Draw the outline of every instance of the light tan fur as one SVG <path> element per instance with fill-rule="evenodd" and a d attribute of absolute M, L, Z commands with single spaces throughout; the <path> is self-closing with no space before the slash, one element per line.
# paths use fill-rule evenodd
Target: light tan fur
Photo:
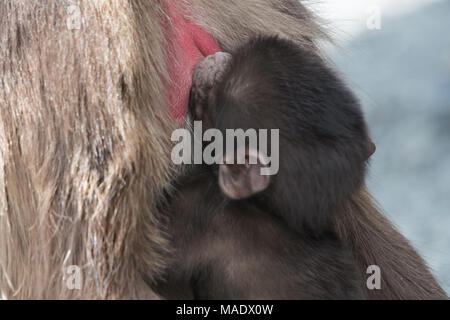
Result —
<path fill-rule="evenodd" d="M 0 223 L 0 290 L 6 298 L 65 298 L 70 297 L 103 298 L 150 297 L 154 295 L 144 283 L 140 273 L 150 269 L 150 274 L 157 274 L 166 243 L 159 230 L 155 210 L 155 200 L 170 181 L 170 135 L 173 124 L 168 120 L 164 87 L 166 71 L 162 20 L 158 4 L 145 1 L 78 1 L 83 21 L 81 30 L 69 30 L 66 25 L 68 1 L 8 1 L 0 3 L 0 58 L 1 153 L 3 164 L 2 199 Z M 65 268 L 71 265 L 81 266 L 84 281 L 82 290 L 67 290 L 64 274 Z"/>

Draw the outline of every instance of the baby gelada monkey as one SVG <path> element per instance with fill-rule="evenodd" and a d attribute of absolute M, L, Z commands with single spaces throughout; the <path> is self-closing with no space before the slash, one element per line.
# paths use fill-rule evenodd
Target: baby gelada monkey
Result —
<path fill-rule="evenodd" d="M 272 37 L 256 37 L 231 54 L 221 53 L 208 57 L 196 67 L 190 100 L 190 111 L 192 119 L 203 121 L 203 129 L 216 128 L 225 133 L 225 129 L 279 129 L 279 173 L 273 176 L 261 176 L 258 171 L 263 164 L 247 164 L 190 165 L 177 185 L 177 190 L 170 200 L 170 210 L 167 229 L 173 244 L 173 256 L 162 281 L 157 284 L 157 290 L 162 297 L 169 299 L 362 299 L 365 282 L 350 251 L 342 246 L 331 225 L 331 219 L 344 210 L 353 193 L 357 191 L 364 179 L 367 160 L 374 151 L 358 101 L 344 84 L 321 58 L 290 41 Z"/>

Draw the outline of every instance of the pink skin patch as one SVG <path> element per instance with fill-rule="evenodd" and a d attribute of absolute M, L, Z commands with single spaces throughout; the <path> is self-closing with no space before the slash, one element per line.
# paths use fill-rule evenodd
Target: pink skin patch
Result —
<path fill-rule="evenodd" d="M 181 124 L 185 119 L 187 113 L 189 94 L 192 84 L 192 76 L 194 69 L 198 62 L 207 56 L 221 51 L 217 42 L 214 38 L 197 25 L 187 19 L 182 15 L 171 1 L 166 0 L 165 3 L 167 11 L 172 23 L 168 24 L 169 28 L 169 51 L 171 54 L 169 60 L 169 69 L 170 83 L 169 91 L 170 113 L 173 118 Z"/>

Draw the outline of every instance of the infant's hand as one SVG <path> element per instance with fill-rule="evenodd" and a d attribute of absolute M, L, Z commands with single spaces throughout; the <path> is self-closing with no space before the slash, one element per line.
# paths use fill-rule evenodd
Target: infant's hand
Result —
<path fill-rule="evenodd" d="M 215 54 L 207 57 L 197 64 L 193 76 L 193 83 L 190 96 L 189 109 L 194 120 L 204 120 L 211 108 L 209 99 L 211 91 L 222 78 L 228 65 L 233 57 L 229 53 L 219 52 Z"/>

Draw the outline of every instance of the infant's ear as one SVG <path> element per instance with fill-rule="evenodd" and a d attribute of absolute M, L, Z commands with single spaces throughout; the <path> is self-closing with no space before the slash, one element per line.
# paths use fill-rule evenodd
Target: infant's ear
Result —
<path fill-rule="evenodd" d="M 375 143 L 373 143 L 370 139 L 369 144 L 369 148 L 368 146 L 369 153 L 367 158 L 370 158 L 376 151 L 376 147 Z"/>
<path fill-rule="evenodd" d="M 219 165 L 219 185 L 223 193 L 232 200 L 238 200 L 245 199 L 265 190 L 269 186 L 270 180 L 270 176 L 261 174 L 261 169 L 268 167 L 258 151 L 251 150 L 246 152 L 245 164 L 229 164 L 236 162 L 224 157 L 224 164 Z"/>

